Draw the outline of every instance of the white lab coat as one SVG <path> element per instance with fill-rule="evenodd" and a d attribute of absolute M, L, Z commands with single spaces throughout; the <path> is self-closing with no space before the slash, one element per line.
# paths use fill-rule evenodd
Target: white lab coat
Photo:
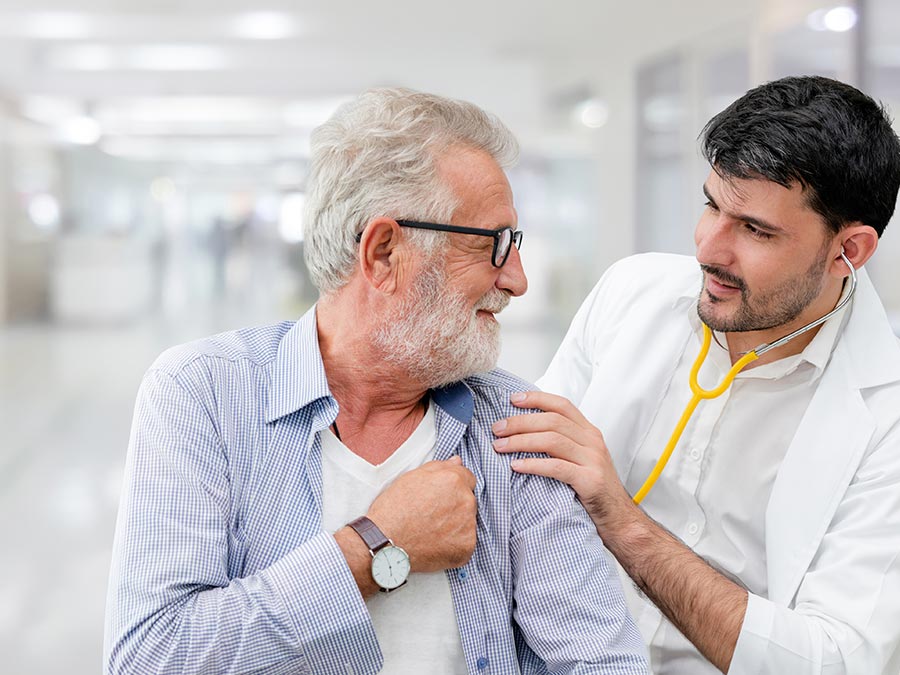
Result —
<path fill-rule="evenodd" d="M 729 672 L 735 675 L 875 674 L 896 675 L 900 672 L 900 343 L 892 332 L 879 298 L 865 272 L 860 270 L 858 289 L 845 327 L 777 475 L 765 513 L 768 597 L 751 596 Z M 682 256 L 647 254 L 624 259 L 610 268 L 584 302 L 539 386 L 568 397 L 602 430 L 619 474 L 626 476 L 692 334 L 688 318 L 695 308 L 702 278 L 696 260 Z"/>

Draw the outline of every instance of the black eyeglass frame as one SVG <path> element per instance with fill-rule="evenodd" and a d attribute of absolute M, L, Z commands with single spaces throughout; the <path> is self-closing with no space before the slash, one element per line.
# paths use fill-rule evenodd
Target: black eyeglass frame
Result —
<path fill-rule="evenodd" d="M 432 223 L 402 219 L 396 221 L 399 226 L 413 228 L 492 237 L 494 241 L 492 251 L 491 262 L 494 267 L 501 268 L 505 265 L 513 246 L 519 251 L 523 237 L 523 231 L 514 229 L 510 225 L 498 229 L 476 228 Z M 503 256 L 498 262 L 499 248 L 503 235 L 507 230 L 510 234 L 510 243 Z M 356 235 L 357 242 L 361 241 L 362 233 Z"/>

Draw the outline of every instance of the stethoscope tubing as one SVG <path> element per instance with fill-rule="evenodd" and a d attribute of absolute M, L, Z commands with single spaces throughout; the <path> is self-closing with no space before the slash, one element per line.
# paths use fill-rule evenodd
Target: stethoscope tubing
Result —
<path fill-rule="evenodd" d="M 633 498 L 634 503 L 640 504 L 655 484 L 669 460 L 686 426 L 700 401 L 713 399 L 724 393 L 731 385 L 736 375 L 750 363 L 769 351 L 783 345 L 804 333 L 822 324 L 838 312 L 852 299 L 857 287 L 857 273 L 842 249 L 840 255 L 850 271 L 850 288 L 841 300 L 830 312 L 783 337 L 770 343 L 765 343 L 744 354 L 730 369 L 718 386 L 712 389 L 704 389 L 698 382 L 699 372 L 709 352 L 713 332 L 704 322 L 703 327 L 703 340 L 700 351 L 691 368 L 689 379 L 692 396 L 685 408 L 667 444 L 648 477 Z"/>

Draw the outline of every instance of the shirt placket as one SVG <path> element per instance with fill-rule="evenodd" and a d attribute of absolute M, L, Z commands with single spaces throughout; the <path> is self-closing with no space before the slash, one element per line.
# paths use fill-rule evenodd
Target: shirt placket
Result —
<path fill-rule="evenodd" d="M 446 572 L 457 615 L 458 625 L 464 653 L 470 672 L 483 673 L 498 672 L 499 663 L 492 663 L 489 636 L 482 619 L 490 616 L 490 607 L 487 602 L 488 589 L 483 580 L 481 570 L 489 568 L 482 559 L 486 552 L 477 547 L 470 561 L 461 568 L 447 570 Z M 437 445 L 435 455 L 435 460 L 443 460 L 460 453 L 466 429 L 465 425 L 438 406 L 436 410 L 436 423 Z M 484 489 L 483 477 L 478 476 L 477 467 L 469 467 L 476 475 L 476 497 L 480 496 Z M 460 622 L 459 617 L 468 617 Z"/>
<path fill-rule="evenodd" d="M 676 478 L 685 502 L 685 516 L 679 531 L 673 531 L 687 546 L 694 548 L 705 532 L 706 526 L 706 516 L 699 502 L 698 495 L 703 475 L 703 466 L 717 422 L 725 409 L 731 392 L 730 388 L 718 398 L 700 401 L 693 417 L 675 451 L 677 457 Z M 668 631 L 676 631 L 676 628 L 660 616 L 652 643 L 656 645 L 671 643 L 674 638 L 668 635 Z"/>
<path fill-rule="evenodd" d="M 731 393 L 731 388 L 717 398 L 700 402 L 695 413 L 695 422 L 690 428 L 690 433 L 687 439 L 683 439 L 680 451 L 680 470 L 678 474 L 679 485 L 687 500 L 685 519 L 680 532 L 674 532 L 689 547 L 694 548 L 704 533 L 706 526 L 706 515 L 701 507 L 698 495 L 703 475 L 703 465 L 710 449 L 711 440 L 717 424 L 729 400 Z"/>

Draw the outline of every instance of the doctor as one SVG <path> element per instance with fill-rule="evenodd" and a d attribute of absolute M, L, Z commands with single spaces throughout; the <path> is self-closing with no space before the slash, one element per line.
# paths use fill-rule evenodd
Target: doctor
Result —
<path fill-rule="evenodd" d="M 741 356 L 829 313 L 850 291 L 848 263 L 859 269 L 870 259 L 894 210 L 900 177 L 900 144 L 882 108 L 851 86 L 819 77 L 786 78 L 753 89 L 707 124 L 701 142 L 712 169 L 703 185 L 706 207 L 695 231 L 696 258 L 658 254 L 639 255 L 614 264 L 586 299 L 540 385 L 547 393 L 514 394 L 515 404 L 546 411 L 499 421 L 494 427 L 498 452 L 547 453 L 512 463 L 517 471 L 553 477 L 573 485 L 626 578 L 630 603 L 659 674 L 863 674 L 900 672 L 900 347 L 870 280 L 861 269 L 855 297 L 827 321 L 746 366 L 723 395 L 699 404 L 659 481 L 638 507 L 632 499 L 652 470 L 691 395 L 688 373 L 701 346 L 704 322 L 716 337 L 699 377 L 701 387 L 714 387 Z"/>

